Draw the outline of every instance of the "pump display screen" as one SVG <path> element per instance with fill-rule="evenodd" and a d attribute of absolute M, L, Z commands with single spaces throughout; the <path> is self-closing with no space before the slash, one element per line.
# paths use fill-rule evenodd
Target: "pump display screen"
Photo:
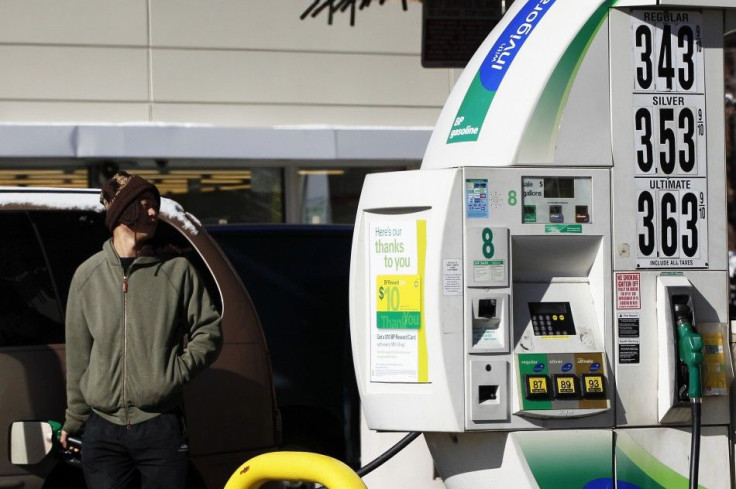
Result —
<path fill-rule="evenodd" d="M 526 224 L 542 223 L 560 225 L 560 229 L 570 230 L 579 228 L 579 226 L 570 227 L 569 224 L 587 224 L 593 222 L 592 191 L 592 178 L 588 176 L 522 176 L 522 222 Z"/>
<path fill-rule="evenodd" d="M 575 335 L 576 333 L 569 302 L 528 302 L 532 325 L 535 336 L 560 336 Z"/>
<path fill-rule="evenodd" d="M 571 199 L 575 197 L 574 187 L 575 187 L 573 178 L 544 178 L 544 198 L 548 199 L 551 198 L 562 198 Z"/>

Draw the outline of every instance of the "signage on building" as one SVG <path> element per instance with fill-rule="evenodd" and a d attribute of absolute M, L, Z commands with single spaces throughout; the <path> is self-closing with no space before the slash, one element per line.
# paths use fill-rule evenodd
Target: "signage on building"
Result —
<path fill-rule="evenodd" d="M 426 68 L 464 68 L 469 60 L 514 0 L 463 0 L 423 0 L 422 64 Z"/>

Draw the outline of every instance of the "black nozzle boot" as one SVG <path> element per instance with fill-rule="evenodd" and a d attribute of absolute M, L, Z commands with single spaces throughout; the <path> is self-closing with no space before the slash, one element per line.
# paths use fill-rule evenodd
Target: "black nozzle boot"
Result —
<path fill-rule="evenodd" d="M 692 323 L 692 312 L 690 308 L 687 304 L 679 303 L 675 304 L 673 308 L 676 321 L 678 325 L 684 322 Z"/>

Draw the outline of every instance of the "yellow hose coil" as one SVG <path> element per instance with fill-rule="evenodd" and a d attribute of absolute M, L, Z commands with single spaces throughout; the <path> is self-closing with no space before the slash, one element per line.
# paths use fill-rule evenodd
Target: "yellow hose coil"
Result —
<path fill-rule="evenodd" d="M 314 453 L 282 451 L 263 454 L 251 459 L 239 467 L 229 479 L 224 489 L 258 489 L 265 483 L 269 481 L 302 481 L 320 483 L 328 489 L 367 489 L 360 477 L 344 463 L 330 457 Z"/>

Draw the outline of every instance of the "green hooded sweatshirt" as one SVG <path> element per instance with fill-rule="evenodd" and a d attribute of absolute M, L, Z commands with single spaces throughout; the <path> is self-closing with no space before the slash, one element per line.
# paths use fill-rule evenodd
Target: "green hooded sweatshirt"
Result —
<path fill-rule="evenodd" d="M 215 360 L 221 348 L 222 338 L 219 315 L 195 269 L 185 257 L 142 256 L 135 259 L 126 276 L 111 241 L 107 240 L 102 250 L 80 265 L 71 281 L 66 314 L 67 407 L 64 430 L 72 435 L 79 433 L 92 411 L 110 422 L 120 425 L 136 424 L 178 407 L 182 402 L 182 387 Z M 184 336 L 189 342 L 184 346 Z"/>

